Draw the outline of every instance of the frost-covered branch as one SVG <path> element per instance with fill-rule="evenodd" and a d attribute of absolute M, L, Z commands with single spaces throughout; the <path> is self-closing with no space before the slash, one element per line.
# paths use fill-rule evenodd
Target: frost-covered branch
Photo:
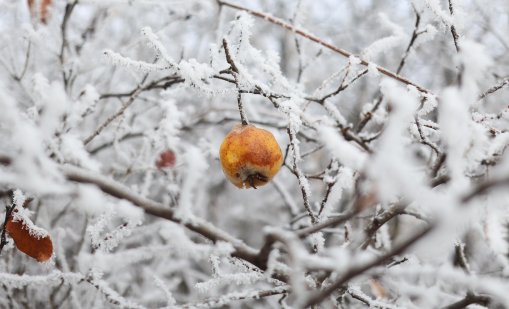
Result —
<path fill-rule="evenodd" d="M 434 225 L 429 225 L 421 231 L 416 233 L 398 245 L 388 252 L 366 264 L 351 268 L 345 273 L 324 289 L 311 295 L 307 300 L 305 304 L 305 307 L 313 306 L 325 300 L 330 295 L 334 293 L 338 289 L 347 283 L 352 279 L 381 264 L 387 261 L 391 258 L 405 251 L 409 247 L 429 233 L 433 229 Z"/>
<path fill-rule="evenodd" d="M 509 78 L 505 79 L 503 81 L 496 85 L 483 92 L 479 97 L 480 101 L 481 100 L 503 88 L 509 85 Z"/>
<path fill-rule="evenodd" d="M 281 286 L 273 289 L 254 291 L 240 292 L 227 294 L 217 299 L 209 299 L 201 302 L 190 304 L 185 304 L 177 307 L 180 308 L 213 308 L 227 305 L 233 302 L 238 300 L 249 299 L 258 299 L 287 293 L 291 288 L 288 286 Z"/>
<path fill-rule="evenodd" d="M 471 293 L 467 293 L 467 295 L 462 299 L 456 302 L 446 306 L 441 309 L 459 309 L 468 307 L 469 305 L 476 304 L 483 306 L 489 306 L 489 305 L 491 301 L 490 297 L 483 295 L 478 295 Z"/>
<path fill-rule="evenodd" d="M 256 265 L 257 251 L 246 245 L 243 241 L 232 236 L 209 223 L 197 218 L 182 218 L 177 216 L 173 210 L 159 203 L 138 195 L 128 188 L 123 185 L 101 175 L 72 166 L 62 166 L 61 170 L 68 179 L 75 182 L 93 184 L 97 186 L 106 193 L 117 198 L 128 200 L 135 205 L 140 207 L 147 213 L 151 215 L 169 220 L 184 225 L 189 229 L 213 241 L 224 241 L 229 243 L 233 246 L 235 250 L 232 255 L 246 260 Z"/>
<path fill-rule="evenodd" d="M 335 46 L 304 30 L 298 28 L 280 19 L 273 17 L 268 14 L 258 11 L 227 1 L 221 0 L 217 0 L 219 4 L 247 12 L 252 15 L 261 18 L 286 29 L 302 36 L 347 58 L 354 56 L 354 54 L 341 48 Z M 376 69 L 381 73 L 404 84 L 413 86 L 423 93 L 430 94 L 430 91 L 407 79 L 383 67 L 376 65 Z M 367 60 L 360 59 L 362 65 L 367 66 L 371 65 Z"/>

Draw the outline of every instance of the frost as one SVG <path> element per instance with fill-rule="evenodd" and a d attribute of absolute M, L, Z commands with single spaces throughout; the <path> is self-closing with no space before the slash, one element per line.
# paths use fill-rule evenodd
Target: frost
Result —
<path fill-rule="evenodd" d="M 332 157 L 337 159 L 343 164 L 355 170 L 360 170 L 364 165 L 367 158 L 366 154 L 361 150 L 355 146 L 344 140 L 344 138 L 338 134 L 336 130 L 329 127 L 323 127 L 319 129 L 321 139 L 330 153 Z"/>
<path fill-rule="evenodd" d="M 368 67 L 368 72 L 372 77 L 376 77 L 380 76 L 380 74 L 379 72 L 376 64 L 372 62 L 369 62 Z"/>
<path fill-rule="evenodd" d="M 167 64 L 171 66 L 175 66 L 173 59 L 169 56 L 168 52 L 161 42 L 160 41 L 156 34 L 154 33 L 150 27 L 144 27 L 141 31 L 143 35 L 147 38 L 149 46 L 157 51 L 167 63 Z"/>
<path fill-rule="evenodd" d="M 195 59 L 191 59 L 187 61 L 182 60 L 179 64 L 179 67 L 181 75 L 185 80 L 186 85 L 190 87 L 196 88 L 207 93 L 213 93 L 212 87 L 208 86 L 206 81 L 213 73 L 213 69 L 208 65 L 204 63 L 200 63 Z"/>
<path fill-rule="evenodd" d="M 433 12 L 438 20 L 442 22 L 447 26 L 450 26 L 452 23 L 452 19 L 449 13 L 444 10 L 446 9 L 442 9 L 441 4 L 440 6 L 439 0 L 423 0 L 431 11 Z"/>
<path fill-rule="evenodd" d="M 167 306 L 171 306 L 176 305 L 176 301 L 173 296 L 170 290 L 166 284 L 164 283 L 162 279 L 156 276 L 154 276 L 154 281 L 157 287 L 163 291 L 167 299 L 167 303 L 166 304 Z"/>
<path fill-rule="evenodd" d="M 394 110 L 389 119 L 389 122 L 380 138 L 381 146 L 374 160 L 370 160 L 369 167 L 373 175 L 377 179 L 377 192 L 382 195 L 382 199 L 389 201 L 400 193 L 411 194 L 416 193 L 418 179 L 423 177 L 415 173 L 414 165 L 407 152 L 406 144 L 409 143 L 403 135 L 412 119 L 412 115 L 417 107 L 417 98 L 393 83 L 386 80 L 381 85 L 382 91 L 394 106 Z M 391 175 L 391 177 L 386 177 L 386 175 Z"/>
<path fill-rule="evenodd" d="M 74 205 L 76 208 L 91 216 L 100 214 L 106 211 L 105 206 L 106 202 L 101 191 L 94 186 L 90 185 L 82 185 L 78 187 L 78 197 L 75 202 Z"/>
<path fill-rule="evenodd" d="M 464 65 L 464 69 L 462 90 L 466 97 L 470 97 L 475 98 L 478 94 L 478 90 L 479 88 L 478 83 L 484 79 L 486 69 L 493 64 L 493 61 L 482 45 L 468 40 L 462 40 L 460 56 L 460 62 Z M 476 103 L 478 101 L 474 100 L 470 104 Z"/>
<path fill-rule="evenodd" d="M 389 20 L 389 18 L 385 14 L 381 13 L 379 15 L 379 19 L 382 26 L 389 29 L 392 33 L 392 35 L 377 40 L 369 45 L 362 53 L 362 58 L 368 61 L 372 60 L 376 56 L 402 44 L 406 36 L 404 31 L 401 27 Z"/>
<path fill-rule="evenodd" d="M 61 154 L 65 162 L 84 167 L 90 170 L 97 171 L 99 170 L 100 166 L 97 162 L 90 158 L 89 153 L 85 151 L 82 141 L 76 136 L 72 134 L 66 134 L 61 137 L 60 155 Z"/>
<path fill-rule="evenodd" d="M 106 50 L 102 52 L 106 58 L 111 64 L 133 69 L 137 71 L 143 72 L 145 73 L 153 71 L 159 71 L 168 70 L 172 68 L 172 67 L 168 65 L 164 65 L 149 63 L 147 62 L 134 60 L 127 57 L 125 57 L 118 53 L 111 50 Z"/>
<path fill-rule="evenodd" d="M 437 99 L 433 96 L 428 96 L 423 100 L 423 104 L 421 108 L 419 109 L 418 114 L 420 117 L 427 115 L 433 111 L 434 110 L 435 110 L 438 104 Z"/>
<path fill-rule="evenodd" d="M 19 208 L 24 208 L 26 199 L 26 197 L 21 190 L 18 189 L 14 191 L 13 196 L 13 201 L 15 206 Z"/>
<path fill-rule="evenodd" d="M 349 59 L 349 63 L 352 65 L 356 65 L 361 64 L 361 60 L 358 58 L 354 56 L 350 56 Z"/>
<path fill-rule="evenodd" d="M 508 55 L 507 0 L 480 1 L 440 0 L 380 1 L 222 1 L 114 0 L 38 1 L 0 1 L 0 198 L 8 207 L 14 198 L 14 220 L 21 220 L 33 234 L 53 237 L 54 263 L 38 264 L 23 256 L 8 233 L 1 247 L 0 307 L 11 308 L 46 306 L 60 308 L 303 308 L 307 308 L 451 308 L 471 293 L 491 298 L 490 306 L 503 307 L 508 303 L 509 241 L 508 190 L 509 160 Z M 239 120 L 238 93 L 249 123 L 272 132 L 277 139 L 284 163 L 269 184 L 255 189 L 236 189 L 222 173 L 219 149 L 227 131 Z M 429 225 L 433 230 L 403 250 L 398 247 Z M 158 162 L 161 154 L 175 153 L 175 163 L 163 169 Z M 456 263 L 458 244 L 465 249 L 465 262 Z M 43 5 L 48 4 L 47 16 L 41 21 Z M 223 40 L 227 41 L 230 59 L 226 58 Z M 264 161 L 266 154 L 260 152 L 255 158 Z M 455 43 L 453 26 L 459 37 Z"/>
<path fill-rule="evenodd" d="M 182 185 L 179 209 L 180 216 L 189 217 L 196 209 L 196 204 L 199 188 L 203 185 L 204 179 L 202 178 L 208 166 L 208 165 L 199 149 L 195 147 L 190 147 L 184 155 L 186 161 L 185 164 L 187 168 L 187 173 L 184 181 Z"/>
<path fill-rule="evenodd" d="M 205 282 L 200 282 L 195 285 L 196 289 L 201 293 L 206 293 L 211 290 L 220 285 L 224 285 L 229 283 L 233 283 L 238 286 L 239 285 L 252 285 L 256 282 L 265 279 L 263 275 L 259 273 L 254 272 L 252 273 L 226 274 L 223 274 L 216 278 L 211 279 Z"/>
<path fill-rule="evenodd" d="M 325 109 L 330 113 L 332 117 L 336 122 L 338 124 L 343 127 L 346 126 L 347 122 L 346 120 L 336 107 L 336 106 L 331 103 L 330 101 L 326 101 L 324 104 Z"/>
<path fill-rule="evenodd" d="M 23 222 L 24 228 L 28 230 L 29 234 L 37 238 L 43 238 L 49 235 L 48 231 L 40 227 L 35 225 L 30 218 L 31 212 L 24 207 L 25 198 L 22 193 L 18 190 L 16 190 L 14 196 L 16 208 L 12 213 L 12 222 Z M 23 204 L 17 204 L 21 202 Z"/>
<path fill-rule="evenodd" d="M 118 205 L 107 212 L 101 215 L 95 223 L 87 228 L 87 232 L 90 236 L 91 242 L 94 249 L 101 249 L 107 252 L 112 250 L 118 246 L 122 240 L 131 235 L 133 228 L 141 224 L 141 218 L 143 214 L 139 209 L 126 202 L 122 202 Z M 111 224 L 117 215 L 124 222 L 108 231 Z"/>

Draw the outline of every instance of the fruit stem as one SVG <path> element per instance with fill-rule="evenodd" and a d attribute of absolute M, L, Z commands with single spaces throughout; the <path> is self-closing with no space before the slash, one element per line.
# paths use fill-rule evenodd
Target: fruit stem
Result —
<path fill-rule="evenodd" d="M 237 99 L 242 125 L 248 125 L 249 123 L 245 114 L 242 102 L 242 98 L 238 78 L 239 72 L 238 68 L 233 60 L 232 56 L 231 56 L 228 44 L 225 38 L 223 38 L 223 47 L 225 51 L 225 54 L 226 60 L 230 66 L 229 73 L 234 77 L 236 88 L 237 86 L 238 94 Z"/>
<path fill-rule="evenodd" d="M 245 114 L 241 98 L 241 93 L 239 90 L 237 98 L 239 111 L 242 124 L 244 126 L 248 125 L 249 123 Z"/>

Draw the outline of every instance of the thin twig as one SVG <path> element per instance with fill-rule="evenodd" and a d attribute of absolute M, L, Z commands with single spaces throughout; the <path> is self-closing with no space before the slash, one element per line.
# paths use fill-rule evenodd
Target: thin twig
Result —
<path fill-rule="evenodd" d="M 297 149 L 298 149 L 296 145 L 298 142 L 297 138 L 291 127 L 291 122 L 287 128 L 287 132 L 290 140 L 290 144 L 292 149 L 293 169 L 298 179 L 299 184 L 301 191 L 305 208 L 311 220 L 311 224 L 315 224 L 319 221 L 312 209 L 309 200 L 310 193 L 308 186 L 304 183 L 308 180 L 300 168 L 297 163 L 298 162 L 297 155 Z"/>
<path fill-rule="evenodd" d="M 415 43 L 418 36 L 424 33 L 418 31 L 419 24 L 420 26 L 421 17 L 417 10 L 416 11 L 414 7 L 416 18 L 412 35 L 396 71 L 397 74 L 401 74 L 400 73 L 406 64 L 406 61 L 410 53 L 410 51 Z M 369 122 L 372 119 L 373 115 L 378 109 L 380 107 L 383 100 L 383 95 L 380 94 L 376 100 L 373 106 L 370 111 L 366 112 L 357 125 L 354 132 L 360 133 Z"/>
<path fill-rule="evenodd" d="M 455 26 L 453 22 L 451 22 L 451 27 L 450 25 L 451 32 L 456 50 L 459 54 L 460 50 L 459 43 L 458 44 L 459 36 Z M 448 0 L 449 6 L 449 10 L 452 18 L 453 16 L 454 18 L 454 9 L 453 5 L 452 0 Z"/>
<path fill-rule="evenodd" d="M 439 151 L 437 146 L 426 138 L 424 135 L 420 122 L 418 115 L 415 115 L 414 119 L 419 134 L 420 140 L 421 138 L 421 143 L 428 146 L 435 152 L 438 157 L 441 155 L 441 152 Z"/>
<path fill-rule="evenodd" d="M 335 217 L 312 226 L 296 231 L 297 236 L 300 238 L 304 238 L 312 234 L 319 232 L 319 231 L 329 227 L 342 224 L 353 218 L 353 217 L 359 213 L 355 210 Z"/>
<path fill-rule="evenodd" d="M 24 63 L 21 73 L 19 75 L 15 76 L 14 77 L 15 80 L 20 81 L 23 79 L 27 71 L 30 58 L 30 55 L 32 43 L 29 39 Z"/>
<path fill-rule="evenodd" d="M 127 108 L 131 106 L 134 102 L 137 96 L 143 91 L 141 87 L 140 87 L 136 89 L 136 90 L 130 97 L 128 101 L 124 103 L 120 109 L 115 113 L 109 117 L 90 135 L 83 141 L 83 144 L 86 145 L 89 143 L 103 131 L 112 122 L 124 113 Z"/>
<path fill-rule="evenodd" d="M 225 54 L 226 60 L 230 66 L 230 70 L 227 72 L 230 73 L 234 78 L 235 84 L 237 88 L 238 92 L 237 99 L 238 107 L 241 119 L 242 125 L 248 125 L 249 123 L 246 116 L 243 106 L 242 101 L 242 93 L 240 90 L 239 75 L 239 71 L 230 53 L 229 47 L 227 42 L 226 39 L 223 39 L 223 47 L 225 51 Z"/>
<path fill-rule="evenodd" d="M 470 266 L 467 260 L 465 252 L 465 247 L 464 243 L 458 241 L 455 245 L 455 251 L 457 258 L 459 264 L 467 274 L 471 274 L 471 271 Z"/>
<path fill-rule="evenodd" d="M 418 32 L 419 24 L 420 26 L 421 17 L 417 10 L 416 11 L 414 7 L 416 18 L 412 35 L 408 45 L 400 62 L 396 71 L 397 75 L 398 73 L 399 75 L 405 65 L 406 64 L 406 60 L 410 53 L 410 51 L 416 40 L 418 36 L 425 32 Z"/>
<path fill-rule="evenodd" d="M 183 82 L 184 80 L 178 76 L 164 77 L 160 79 L 150 83 L 145 86 L 141 86 L 146 80 L 148 76 L 148 72 L 143 78 L 139 86 L 135 89 L 129 93 L 129 99 L 122 106 L 117 112 L 112 115 L 107 119 L 90 135 L 82 142 L 86 145 L 92 141 L 96 137 L 108 126 L 116 119 L 124 113 L 126 109 L 130 107 L 134 103 L 136 98 L 143 92 L 149 90 L 159 88 L 165 89 L 175 84 Z M 124 96 L 123 94 L 113 95 L 115 94 L 105 94 L 100 97 L 102 98 L 118 96 L 119 97 Z M 164 84 L 159 84 L 162 82 Z"/>
<path fill-rule="evenodd" d="M 61 26 L 61 34 L 62 40 L 60 48 L 59 57 L 60 63 L 62 66 L 62 74 L 63 78 L 64 86 L 67 89 L 69 78 L 67 75 L 63 66 L 65 61 L 64 57 L 65 55 L 65 50 L 68 46 L 67 33 L 67 27 L 72 13 L 75 7 L 78 3 L 78 0 L 66 4 L 64 15 Z"/>
<path fill-rule="evenodd" d="M 172 85 L 184 82 L 184 80 L 178 76 L 173 75 L 171 76 L 166 76 L 156 80 L 146 85 L 141 88 L 143 92 L 151 90 L 160 89 L 166 89 Z M 126 97 L 130 97 L 137 91 L 138 87 L 128 92 L 116 93 L 107 93 L 100 95 L 99 99 L 118 98 Z"/>
<path fill-rule="evenodd" d="M 505 79 L 500 83 L 490 88 L 484 92 L 479 96 L 479 100 L 481 100 L 485 98 L 489 95 L 509 85 L 509 78 Z"/>
<path fill-rule="evenodd" d="M 0 240 L 0 255 L 5 245 L 8 243 L 6 237 L 6 226 L 7 222 L 11 216 L 13 210 L 14 210 L 15 207 L 13 193 L 12 191 L 10 192 L 11 198 L 11 204 L 10 206 L 6 206 L 6 211 L 3 225 L 2 226 Z"/>

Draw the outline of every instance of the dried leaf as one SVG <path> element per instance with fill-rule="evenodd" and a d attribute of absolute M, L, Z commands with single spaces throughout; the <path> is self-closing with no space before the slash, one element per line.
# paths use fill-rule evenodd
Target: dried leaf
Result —
<path fill-rule="evenodd" d="M 30 230 L 26 224 L 22 221 L 13 221 L 12 217 L 6 222 L 6 230 L 14 241 L 17 248 L 24 253 L 40 262 L 45 262 L 49 260 L 53 253 L 53 244 L 49 235 L 44 236 L 40 236 L 30 232 Z"/>

